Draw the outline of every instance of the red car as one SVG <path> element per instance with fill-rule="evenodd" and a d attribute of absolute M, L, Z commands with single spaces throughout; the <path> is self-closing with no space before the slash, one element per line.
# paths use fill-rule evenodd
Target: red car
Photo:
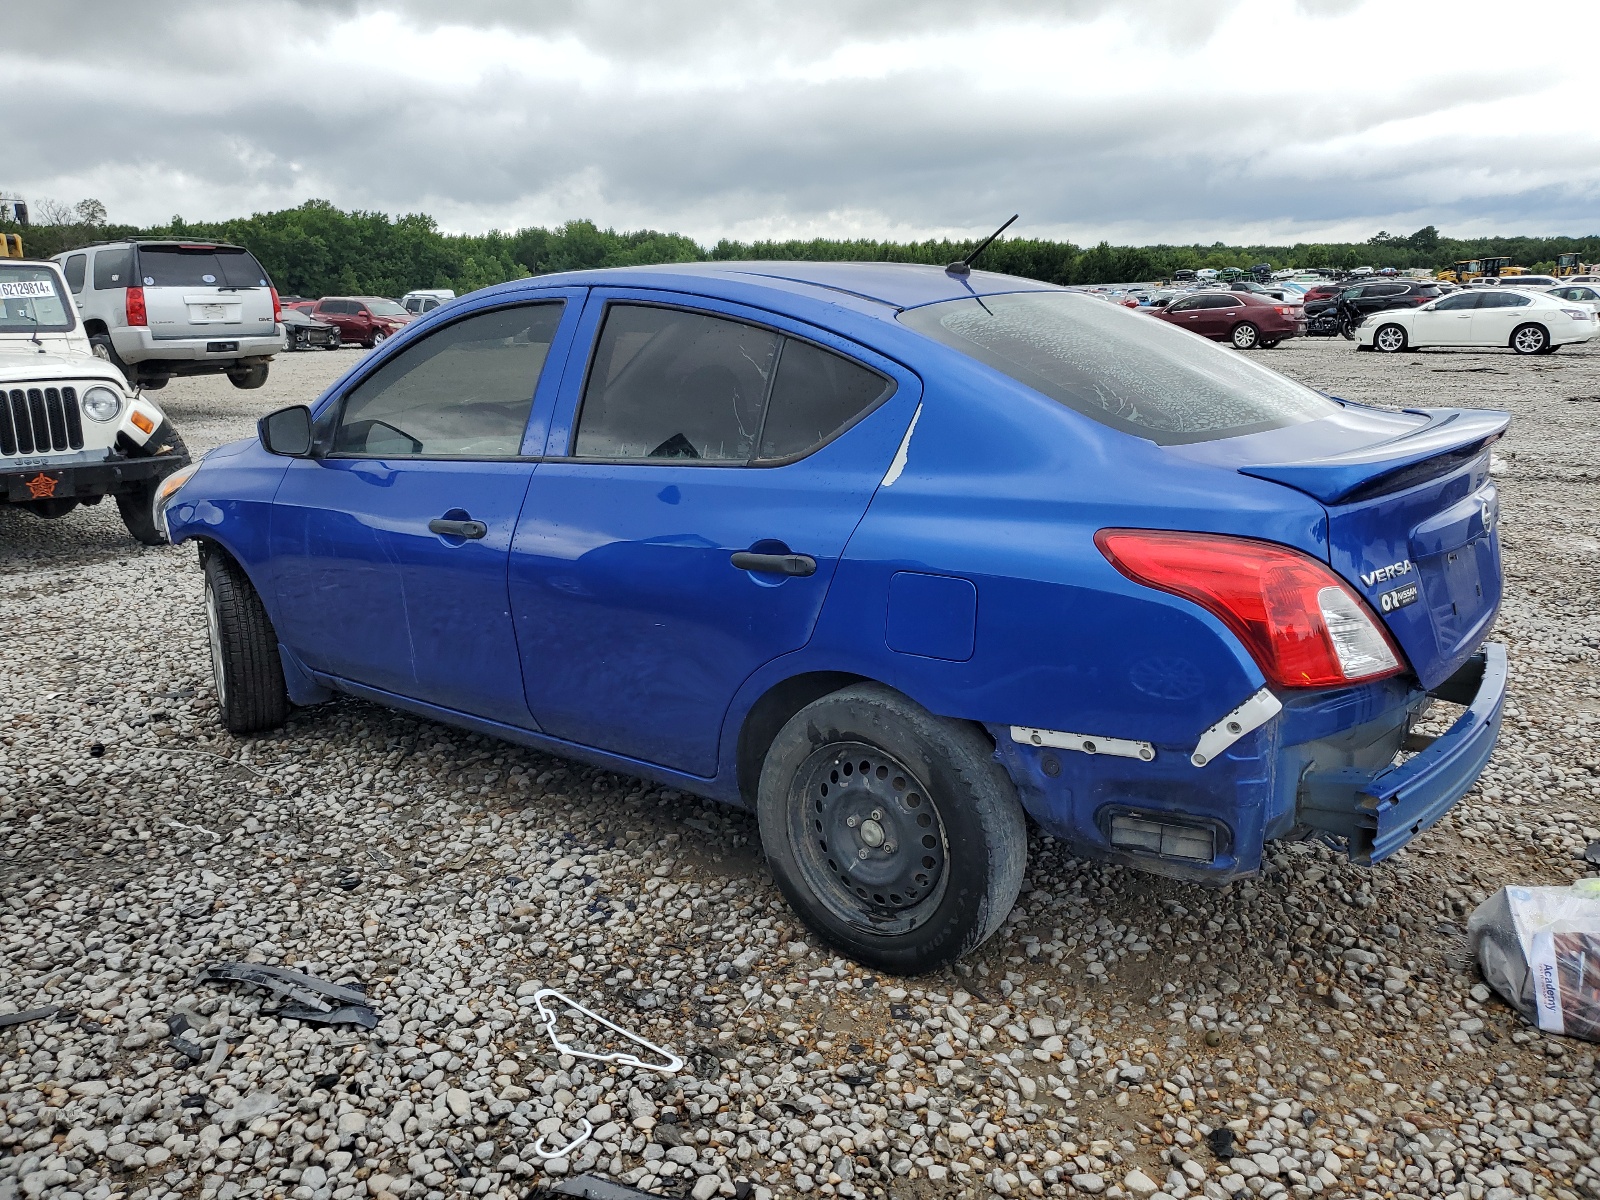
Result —
<path fill-rule="evenodd" d="M 1230 342 L 1236 349 L 1273 348 L 1285 339 L 1304 334 L 1305 320 L 1301 305 L 1277 301 L 1252 292 L 1195 292 L 1175 298 L 1165 307 L 1151 312 L 1160 319 L 1184 327 L 1213 340 Z"/>
<path fill-rule="evenodd" d="M 312 314 L 339 327 L 343 341 L 370 347 L 378 345 L 409 323 L 414 317 L 395 301 L 376 297 L 352 296 L 348 297 L 325 297 L 317 301 L 308 311 Z"/>

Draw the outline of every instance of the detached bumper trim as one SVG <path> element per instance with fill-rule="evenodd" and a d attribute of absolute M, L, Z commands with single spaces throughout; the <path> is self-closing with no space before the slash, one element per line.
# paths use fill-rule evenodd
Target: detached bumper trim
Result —
<path fill-rule="evenodd" d="M 1350 846 L 1352 860 L 1367 866 L 1385 859 L 1442 817 L 1472 787 L 1486 765 L 1498 739 L 1507 683 L 1507 654 L 1502 643 L 1488 643 L 1453 676 L 1430 693 L 1438 698 L 1467 705 L 1467 711 L 1443 734 L 1409 760 L 1382 772 L 1361 789 L 1358 799 L 1358 827 Z"/>

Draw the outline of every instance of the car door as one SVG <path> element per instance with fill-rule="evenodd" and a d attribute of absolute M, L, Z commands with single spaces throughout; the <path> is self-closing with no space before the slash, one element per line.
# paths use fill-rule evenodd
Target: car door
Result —
<path fill-rule="evenodd" d="M 512 549 L 509 579 L 529 704 L 541 730 L 559 738 L 704 777 L 715 774 L 722 721 L 740 684 L 766 662 L 807 643 L 843 550 L 907 431 L 921 391 L 916 376 L 833 335 L 738 306 L 639 290 L 595 292 L 573 356 L 590 348 L 587 369 L 568 367 L 544 460 L 534 474 Z"/>
<path fill-rule="evenodd" d="M 293 460 L 276 494 L 269 536 L 279 638 L 316 671 L 433 705 L 525 727 L 529 722 L 506 584 L 507 555 L 534 463 L 524 452 L 531 411 L 570 341 L 583 291 L 557 291 L 538 301 L 476 309 L 378 361 L 318 414 L 315 457 Z"/>
<path fill-rule="evenodd" d="M 1245 303 L 1237 293 L 1207 295 L 1202 297 L 1201 320 L 1197 322 L 1198 330 L 1205 336 L 1216 339 L 1225 339 L 1235 324 L 1245 315 Z"/>
<path fill-rule="evenodd" d="M 1481 291 L 1464 291 L 1451 294 L 1415 312 L 1410 324 L 1410 343 L 1415 346 L 1441 346 L 1470 344 L 1471 338 L 1471 322 L 1474 311 L 1488 293 Z"/>
<path fill-rule="evenodd" d="M 1503 347 L 1508 345 L 1513 330 L 1528 319 L 1527 309 L 1532 305 L 1531 297 L 1512 291 L 1498 289 L 1482 296 L 1480 304 L 1472 311 L 1470 343 L 1482 347 Z"/>
<path fill-rule="evenodd" d="M 1188 296 L 1173 300 L 1159 315 L 1170 323 L 1194 330 L 1198 333 L 1198 326 L 1202 318 L 1201 302 L 1202 296 Z"/>

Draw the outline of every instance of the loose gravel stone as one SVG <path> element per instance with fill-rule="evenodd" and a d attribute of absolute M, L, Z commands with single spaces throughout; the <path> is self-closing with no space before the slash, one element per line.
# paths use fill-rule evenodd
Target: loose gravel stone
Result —
<path fill-rule="evenodd" d="M 237 741 L 218 730 L 192 549 L 139 549 L 106 504 L 51 521 L 0 511 L 0 1012 L 63 1006 L 53 1018 L 0 1031 L 0 1196 L 338 1200 L 524 1196 L 538 1181 L 591 1170 L 665 1195 L 884 1197 L 1460 1197 L 1600 1197 L 1594 1047 L 1532 1031 L 1486 989 L 1462 957 L 1466 913 L 1502 883 L 1560 883 L 1591 870 L 1579 855 L 1600 833 L 1600 617 L 1593 584 L 1600 561 L 1600 345 L 1526 361 L 1500 351 L 1363 355 L 1338 342 L 1288 342 L 1260 360 L 1332 393 L 1371 404 L 1507 406 L 1517 418 L 1497 453 L 1508 589 L 1497 633 L 1511 647 L 1514 685 L 1499 748 L 1477 789 L 1412 847 L 1372 871 L 1317 843 L 1275 843 L 1260 877 L 1216 891 L 1074 859 L 1052 839 L 1034 835 L 1025 891 L 1000 934 L 952 971 L 905 981 L 857 968 L 808 938 L 764 871 L 752 818 L 659 787 L 343 699 L 296 713 L 279 733 Z M 175 380 L 160 396 L 195 450 L 249 434 L 259 414 L 313 397 L 355 358 L 350 352 L 280 356 L 261 392 L 237 392 L 221 379 Z M 267 962 L 367 986 L 383 1020 L 373 1032 L 298 1025 L 254 992 L 197 985 L 200 967 L 221 960 Z M 673 1077 L 555 1054 L 531 999 L 552 985 L 688 1059 Z M 204 1057 L 197 1065 L 168 1047 L 168 1016 L 184 1012 Z M 544 1160 L 532 1148 L 569 1142 L 585 1118 L 595 1134 L 569 1158 Z M 562 1035 L 611 1048 L 576 1022 Z M 1219 1132 L 1232 1136 L 1233 1158 L 1212 1153 Z"/>

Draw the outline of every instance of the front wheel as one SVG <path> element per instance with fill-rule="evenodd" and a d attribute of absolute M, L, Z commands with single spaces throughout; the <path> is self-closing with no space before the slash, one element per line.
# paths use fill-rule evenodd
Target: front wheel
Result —
<path fill-rule="evenodd" d="M 342 347 L 342 338 L 339 331 L 336 327 L 330 334 L 326 345 L 326 349 L 332 351 L 340 350 Z"/>
<path fill-rule="evenodd" d="M 1249 322 L 1243 322 L 1233 329 L 1231 337 L 1232 346 L 1240 350 L 1249 350 L 1256 347 L 1260 339 L 1258 327 Z"/>
<path fill-rule="evenodd" d="M 146 546 L 164 546 L 166 539 L 155 519 L 153 505 L 160 479 L 154 479 L 127 493 L 119 493 L 115 497 L 119 513 L 128 532 L 135 540 Z M 128 454 L 134 458 L 169 457 L 175 460 L 173 471 L 189 458 L 187 449 L 181 437 L 169 422 L 163 422 L 142 447 L 129 447 Z"/>
<path fill-rule="evenodd" d="M 376 348 L 387 340 L 387 334 L 381 330 L 374 330 L 368 342 L 369 348 Z"/>
<path fill-rule="evenodd" d="M 1548 333 L 1542 326 L 1530 324 L 1520 327 L 1513 332 L 1510 344 L 1515 352 L 1522 355 L 1543 354 L 1551 342 Z"/>
<path fill-rule="evenodd" d="M 1401 326 L 1394 324 L 1387 324 L 1378 329 L 1374 337 L 1373 345 L 1380 351 L 1386 353 L 1396 353 L 1404 351 L 1408 344 L 1408 338 L 1406 332 Z"/>
<path fill-rule="evenodd" d="M 757 811 L 763 846 L 780 888 L 803 920 L 825 940 L 864 965 L 899 974 L 919 974 L 950 963 L 981 944 L 1001 926 L 1020 889 L 1026 857 L 1026 826 L 1014 787 L 994 759 L 993 745 L 977 727 L 940 719 L 898 693 L 877 684 L 862 684 L 831 694 L 802 709 L 783 727 L 768 750 L 760 778 Z"/>
<path fill-rule="evenodd" d="M 219 552 L 211 552 L 205 562 L 205 612 L 219 715 L 229 732 L 238 735 L 260 732 L 280 727 L 288 717 L 289 703 L 275 631 L 257 592 L 241 569 Z"/>

